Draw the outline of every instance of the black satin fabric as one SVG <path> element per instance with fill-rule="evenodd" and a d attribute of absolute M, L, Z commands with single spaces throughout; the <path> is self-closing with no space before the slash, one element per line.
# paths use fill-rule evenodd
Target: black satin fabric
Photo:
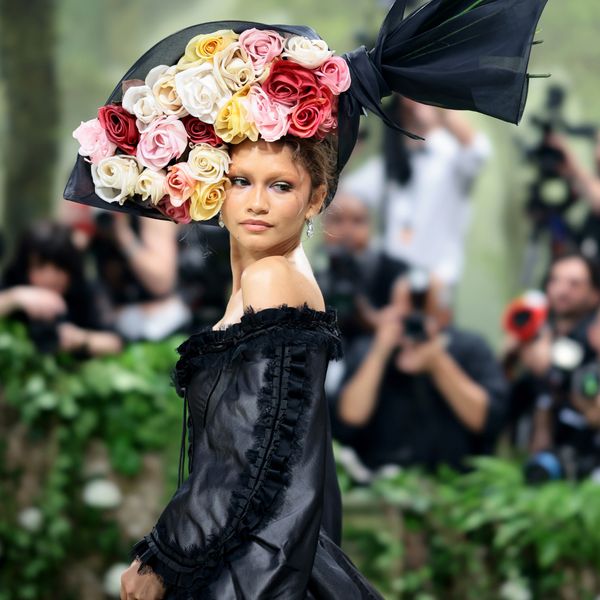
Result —
<path fill-rule="evenodd" d="M 512 123 L 518 123 L 524 110 L 528 87 L 527 67 L 536 27 L 547 0 L 432 0 L 411 14 L 407 14 L 407 0 L 395 0 L 383 24 L 374 48 L 367 50 L 364 46 L 343 55 L 349 66 L 352 81 L 350 89 L 339 96 L 338 143 L 338 175 L 348 161 L 357 140 L 360 117 L 370 111 L 382 118 L 386 124 L 412 137 L 419 137 L 403 130 L 386 115 L 381 106 L 381 99 L 395 92 L 420 102 L 450 109 L 472 110 Z M 250 28 L 271 29 L 284 34 L 302 35 L 314 39 L 320 39 L 317 33 L 309 27 L 265 24 L 239 21 L 219 21 L 192 26 L 171 35 L 159 42 L 138 59 L 119 81 L 106 103 L 119 102 L 122 97 L 122 82 L 132 79 L 143 80 L 154 65 L 174 65 L 182 55 L 188 41 L 196 35 L 229 28 L 238 33 Z M 79 155 L 64 190 L 64 198 L 102 208 L 162 219 L 168 218 L 148 202 L 127 200 L 123 205 L 105 202 L 96 196 L 89 163 Z M 332 185 L 325 203 L 333 199 L 336 189 Z M 217 226 L 217 217 L 200 223 Z"/>
<path fill-rule="evenodd" d="M 134 546 L 131 554 L 142 560 L 141 571 L 151 569 L 162 578 L 168 589 L 166 600 L 336 599 L 345 600 L 382 598 L 340 549 L 341 503 L 331 443 L 330 425 L 323 386 L 329 360 L 341 357 L 341 339 L 334 308 L 316 312 L 305 304 L 301 307 L 282 306 L 254 311 L 248 308 L 240 322 L 217 332 L 207 328 L 191 336 L 179 349 L 181 356 L 174 372 L 175 385 L 189 407 L 189 473 L 165 508 L 151 532 Z"/>

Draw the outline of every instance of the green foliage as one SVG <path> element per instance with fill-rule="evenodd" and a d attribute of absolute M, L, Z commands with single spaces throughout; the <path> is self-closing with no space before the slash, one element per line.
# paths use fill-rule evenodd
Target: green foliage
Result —
<path fill-rule="evenodd" d="M 600 571 L 600 485 L 590 480 L 577 484 L 564 481 L 533 487 L 524 483 L 520 463 L 489 457 L 473 459 L 473 470 L 466 475 L 444 471 L 433 477 L 409 469 L 391 477 L 378 479 L 370 487 L 350 490 L 346 497 L 346 505 L 352 504 L 353 493 L 359 493 L 362 504 L 370 503 L 374 513 L 381 512 L 381 502 L 395 507 L 402 525 L 399 536 L 389 536 L 389 518 L 379 532 L 357 526 L 353 514 L 347 521 L 345 537 L 353 547 L 355 560 L 377 586 L 390 598 L 499 599 L 514 598 L 595 598 L 600 590 L 598 575 Z M 412 556 L 415 537 L 422 547 Z M 525 595 L 516 595 L 515 587 Z"/>
<path fill-rule="evenodd" d="M 6 501 L 0 519 L 0 540 L 5 567 L 0 572 L 0 600 L 4 600 L 2 593 L 15 600 L 51 598 L 62 567 L 89 554 L 102 554 L 104 565 L 127 556 L 127 549 L 120 537 L 116 523 L 100 511 L 86 506 L 81 499 L 82 477 L 82 460 L 88 441 L 98 437 L 107 445 L 113 470 L 125 475 L 134 475 L 139 471 L 143 453 L 152 450 L 167 451 L 180 436 L 181 402 L 170 383 L 169 373 L 176 359 L 175 349 L 179 340 L 171 339 L 162 343 L 132 344 L 121 355 L 78 362 L 67 355 L 38 355 L 20 324 L 0 322 L 0 378 L 5 405 L 17 412 L 20 421 L 27 424 L 27 440 L 44 442 L 53 456 L 36 504 L 42 515 L 40 528 L 27 529 L 17 523 L 18 509 L 14 493 L 2 493 Z M 16 489 L 21 473 L 2 470 L 0 478 L 8 490 Z M 167 487 L 174 488 L 174 482 L 170 481 Z"/>

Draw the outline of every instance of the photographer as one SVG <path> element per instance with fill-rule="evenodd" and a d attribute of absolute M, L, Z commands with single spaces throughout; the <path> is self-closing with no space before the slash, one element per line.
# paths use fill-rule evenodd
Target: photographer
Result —
<path fill-rule="evenodd" d="M 97 318 L 98 312 L 97 297 L 85 279 L 81 252 L 74 245 L 70 228 L 64 225 L 50 222 L 44 222 L 32 226 L 22 237 L 12 262 L 6 270 L 0 292 L 0 316 L 10 316 L 24 321 L 28 328 L 30 336 L 41 352 L 68 351 L 83 357 L 117 353 L 122 349 L 122 339 L 113 332 L 103 330 Z"/>
<path fill-rule="evenodd" d="M 442 328 L 436 316 L 437 300 L 430 291 L 415 293 L 406 277 L 395 286 L 391 304 L 382 312 L 374 337 L 362 339 L 353 345 L 348 357 L 346 373 L 333 412 L 334 436 L 342 443 L 353 447 L 365 465 L 373 470 L 388 464 L 404 466 L 415 465 L 433 470 L 441 463 L 459 469 L 465 468 L 463 460 L 466 456 L 491 452 L 503 421 L 505 394 L 505 383 L 497 363 L 489 347 L 479 336 L 452 327 Z"/>
<path fill-rule="evenodd" d="M 572 419 L 573 413 L 569 398 L 573 371 L 594 356 L 594 350 L 590 347 L 587 337 L 587 331 L 600 297 L 600 271 L 595 263 L 579 253 L 569 253 L 555 259 L 550 268 L 545 287 L 549 311 L 548 323 L 532 342 L 518 346 L 517 351 L 522 373 L 513 386 L 512 399 L 517 402 L 521 400 L 534 403 L 533 424 L 530 447 L 533 452 L 548 450 L 559 442 L 562 425 Z"/>
<path fill-rule="evenodd" d="M 317 269 L 316 277 L 328 303 L 337 309 L 340 328 L 347 343 L 359 335 L 372 332 L 375 328 L 378 311 L 387 304 L 393 285 L 397 278 L 406 272 L 407 266 L 404 262 L 390 257 L 377 246 L 372 239 L 370 212 L 363 199 L 348 193 L 339 193 L 329 210 L 324 213 L 323 218 L 324 235 L 321 256 L 326 257 L 326 264 Z"/>

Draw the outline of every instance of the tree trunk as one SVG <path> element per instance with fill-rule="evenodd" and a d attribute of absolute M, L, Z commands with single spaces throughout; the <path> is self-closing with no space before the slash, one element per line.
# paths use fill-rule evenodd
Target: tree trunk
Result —
<path fill-rule="evenodd" d="M 55 70 L 55 0 L 30 0 L 23 2 L 12 0 L 0 0 L 0 63 L 4 80 L 6 104 L 5 123 L 6 137 L 2 148 L 4 176 L 3 196 L 4 206 L 3 230 L 10 245 L 24 228 L 34 220 L 51 214 L 53 206 L 53 182 L 58 152 L 57 136 L 59 115 L 58 91 Z"/>

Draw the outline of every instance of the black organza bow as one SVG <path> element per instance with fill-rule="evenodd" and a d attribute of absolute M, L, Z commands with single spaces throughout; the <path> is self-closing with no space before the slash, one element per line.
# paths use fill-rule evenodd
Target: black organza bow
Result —
<path fill-rule="evenodd" d="M 527 95 L 529 75 L 527 68 L 536 27 L 547 0 L 432 0 L 406 17 L 407 0 L 396 0 L 385 19 L 373 49 L 367 50 L 364 46 L 342 56 L 349 65 L 352 82 L 350 89 L 339 96 L 338 149 L 338 174 L 348 161 L 357 140 L 360 118 L 367 110 L 377 115 L 388 125 L 412 137 L 419 137 L 403 130 L 386 115 L 380 101 L 394 91 L 419 102 L 449 109 L 473 110 L 517 125 L 522 116 Z M 121 100 L 122 82 L 131 79 L 144 79 L 152 68 L 161 64 L 175 64 L 184 52 L 187 42 L 196 35 L 229 28 L 238 33 L 250 28 L 269 29 L 285 34 L 301 35 L 314 39 L 321 39 L 311 28 L 299 26 L 275 25 L 236 21 L 219 21 L 192 26 L 163 39 L 144 54 L 127 72 L 118 83 L 105 104 Z M 64 198 L 98 207 L 162 219 L 167 218 L 149 203 L 127 201 L 124 205 L 106 203 L 95 194 L 89 164 L 79 155 L 64 192 Z M 217 225 L 217 217 L 200 223 Z M 327 203 L 333 198 L 335 190 L 330 190 Z"/>

